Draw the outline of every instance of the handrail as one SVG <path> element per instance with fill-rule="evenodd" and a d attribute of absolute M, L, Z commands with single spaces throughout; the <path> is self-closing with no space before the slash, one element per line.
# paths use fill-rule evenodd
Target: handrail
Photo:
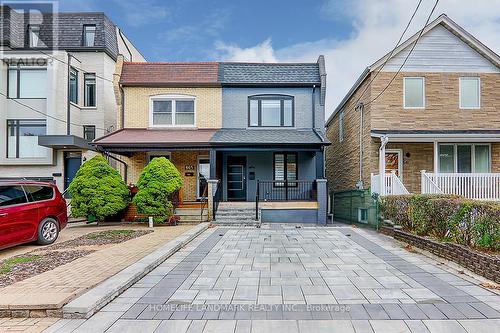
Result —
<path fill-rule="evenodd" d="M 216 215 L 220 201 L 221 201 L 222 190 L 220 189 L 221 187 L 219 183 L 221 182 L 218 179 L 216 190 L 213 196 L 212 218 L 214 220 L 216 220 Z"/>
<path fill-rule="evenodd" d="M 421 192 L 423 193 L 442 194 L 444 193 L 441 189 L 434 181 L 432 178 L 431 174 L 427 174 L 425 170 L 421 170 Z"/>
<path fill-rule="evenodd" d="M 208 206 L 207 196 L 208 190 L 208 184 L 206 183 L 203 189 L 201 199 L 200 219 L 200 222 L 203 222 L 203 214 L 205 206 L 206 205 Z"/>
<path fill-rule="evenodd" d="M 427 185 L 432 181 L 436 187 L 440 189 L 440 193 L 461 195 L 470 199 L 500 201 L 500 173 L 428 173 L 422 170 L 422 185 Z M 422 193 L 435 193 L 432 188 L 423 186 Z"/>
<path fill-rule="evenodd" d="M 383 184 L 380 184 L 380 175 L 371 174 L 371 188 L 372 193 L 375 192 L 379 193 L 384 193 L 384 195 L 392 195 L 409 194 L 409 192 L 404 185 L 399 177 L 398 177 L 393 170 L 391 173 L 386 173 L 383 178 Z"/>
<path fill-rule="evenodd" d="M 257 192 L 259 201 L 317 201 L 317 185 L 316 180 L 257 180 Z"/>

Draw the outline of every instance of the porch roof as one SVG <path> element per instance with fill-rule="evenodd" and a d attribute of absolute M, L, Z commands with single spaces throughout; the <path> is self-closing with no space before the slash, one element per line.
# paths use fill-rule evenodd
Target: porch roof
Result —
<path fill-rule="evenodd" d="M 216 132 L 210 141 L 211 144 L 216 146 L 225 145 L 329 145 L 330 142 L 314 131 L 310 129 L 283 129 L 221 129 Z"/>
<path fill-rule="evenodd" d="M 500 130 L 371 130 L 371 136 L 376 138 L 387 137 L 390 141 L 407 142 L 434 142 L 438 141 L 446 142 L 444 141 L 463 142 L 500 142 Z"/>

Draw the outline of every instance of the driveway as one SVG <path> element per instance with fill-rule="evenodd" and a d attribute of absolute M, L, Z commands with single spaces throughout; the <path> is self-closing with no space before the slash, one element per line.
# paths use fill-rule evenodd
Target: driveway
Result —
<path fill-rule="evenodd" d="M 222 227 L 209 229 L 126 291 L 88 320 L 60 320 L 46 332 L 182 332 L 271 332 L 276 333 L 315 332 L 454 332 L 500 332 L 500 297 L 496 292 L 482 288 L 477 280 L 454 271 L 443 264 L 406 250 L 389 238 L 369 230 L 347 227 L 299 227 L 279 225 L 263 225 L 261 229 Z"/>

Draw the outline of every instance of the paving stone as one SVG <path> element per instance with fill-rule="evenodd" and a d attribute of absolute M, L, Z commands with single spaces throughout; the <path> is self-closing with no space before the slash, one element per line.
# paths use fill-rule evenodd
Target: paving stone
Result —
<path fill-rule="evenodd" d="M 466 303 L 454 303 L 453 305 L 456 309 L 462 313 L 469 319 L 479 319 L 484 318 L 486 317 L 473 307 Z"/>
<path fill-rule="evenodd" d="M 279 321 L 265 320 L 257 320 L 252 322 L 251 332 L 254 333 L 298 333 L 299 331 L 297 323 L 295 320 L 283 320 Z"/>
<path fill-rule="evenodd" d="M 458 322 L 454 320 L 423 320 L 424 323 L 431 333 L 467 333 L 463 326 Z M 470 331 L 470 333 L 482 332 L 480 331 Z"/>
<path fill-rule="evenodd" d="M 158 320 L 132 320 L 120 319 L 113 324 L 106 332 L 115 333 L 134 333 L 138 332 L 145 333 L 150 333 L 154 332 L 161 322 Z"/>
<path fill-rule="evenodd" d="M 461 312 L 451 304 L 443 303 L 438 303 L 434 305 L 441 311 L 441 312 L 445 314 L 448 319 L 466 319 L 467 317 Z"/>
<path fill-rule="evenodd" d="M 317 320 L 313 321 L 298 321 L 299 331 L 302 333 L 322 333 L 341 332 L 350 333 L 350 332 L 354 333 L 355 331 L 350 321 L 346 320 Z"/>
<path fill-rule="evenodd" d="M 484 303 L 476 302 L 478 303 L 470 303 L 468 304 L 477 310 L 488 319 L 496 319 L 500 318 L 500 312 L 494 309 L 488 305 Z"/>
<path fill-rule="evenodd" d="M 409 319 L 408 315 L 403 311 L 399 304 L 382 304 L 382 306 L 387 314 L 389 315 L 390 319 L 400 320 L 405 319 Z"/>
<path fill-rule="evenodd" d="M 425 314 L 429 319 L 447 319 L 446 315 L 441 312 L 435 305 L 431 304 L 417 304 L 417 305 Z"/>
<path fill-rule="evenodd" d="M 404 321 L 400 320 L 371 320 L 370 323 L 375 333 L 411 333 L 408 327 Z"/>
<path fill-rule="evenodd" d="M 389 319 L 389 317 L 380 304 L 364 304 L 363 306 L 367 312 L 370 316 L 371 319 L 376 319 L 380 320 L 385 319 Z"/>
<path fill-rule="evenodd" d="M 351 322 L 356 333 L 373 333 L 373 330 L 368 320 L 354 320 Z"/>
<path fill-rule="evenodd" d="M 421 320 L 405 320 L 405 323 L 409 329 L 412 333 L 430 333 L 428 329 L 425 325 Z"/>
<path fill-rule="evenodd" d="M 169 332 L 182 333 L 186 333 L 188 330 L 191 324 L 191 320 L 163 320 L 159 325 L 156 330 L 155 332 Z"/>

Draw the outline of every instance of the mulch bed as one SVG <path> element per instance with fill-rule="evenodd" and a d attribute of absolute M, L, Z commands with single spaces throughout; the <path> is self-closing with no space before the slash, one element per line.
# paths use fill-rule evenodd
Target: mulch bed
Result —
<path fill-rule="evenodd" d="M 78 249 L 78 247 L 85 246 L 97 246 L 120 243 L 154 232 L 151 230 L 108 230 L 106 231 L 94 232 L 63 242 L 49 246 L 42 247 L 21 255 L 16 256 L 0 261 L 0 289 L 7 286 L 53 269 L 57 267 L 71 262 L 96 251 L 96 249 Z"/>

